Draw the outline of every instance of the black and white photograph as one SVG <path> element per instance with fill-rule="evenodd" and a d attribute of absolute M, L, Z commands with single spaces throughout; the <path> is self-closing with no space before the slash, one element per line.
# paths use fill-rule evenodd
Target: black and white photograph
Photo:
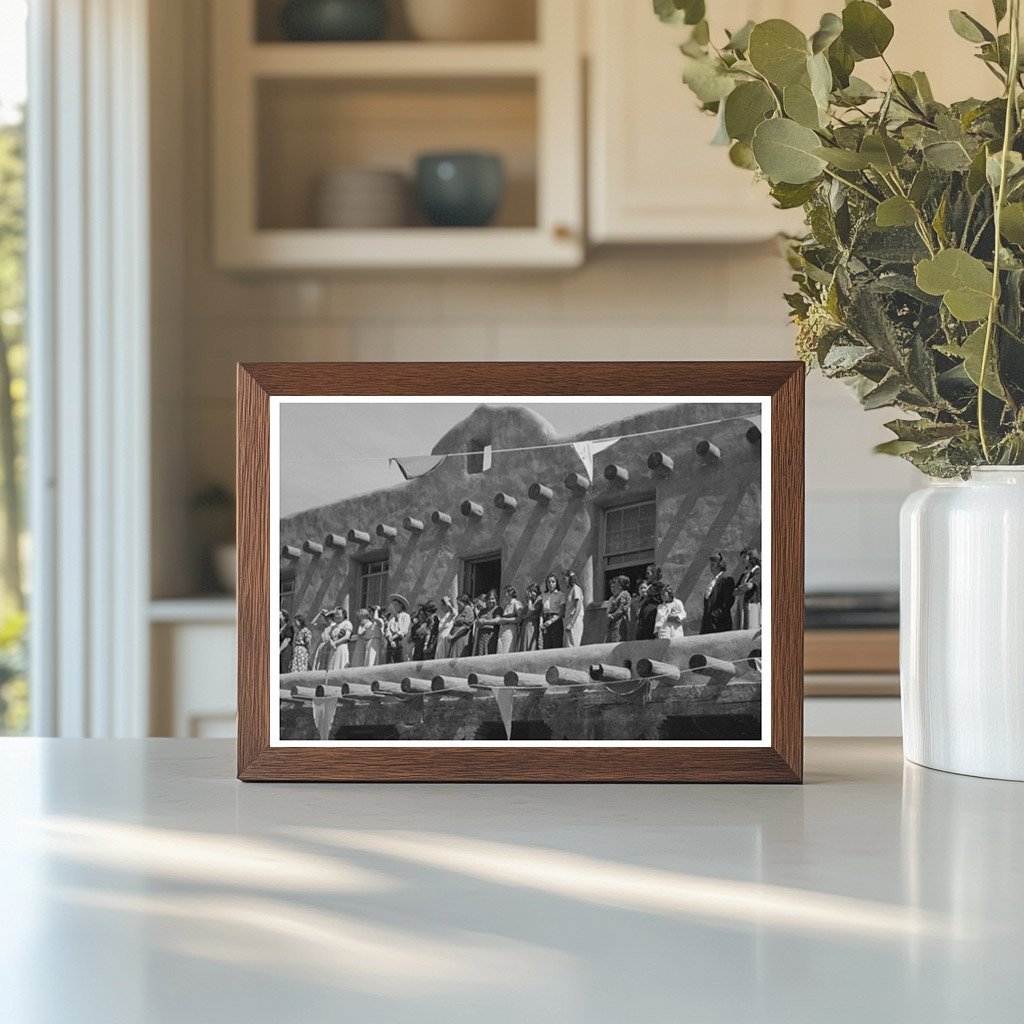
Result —
<path fill-rule="evenodd" d="M 273 607 L 270 690 L 274 745 L 512 744 L 760 746 L 770 739 L 770 648 L 769 400 L 749 397 L 589 398 L 273 397 L 270 478 Z"/>

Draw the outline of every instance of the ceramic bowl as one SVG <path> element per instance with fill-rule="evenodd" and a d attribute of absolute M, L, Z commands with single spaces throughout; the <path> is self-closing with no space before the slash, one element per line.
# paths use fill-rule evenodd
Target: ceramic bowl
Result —
<path fill-rule="evenodd" d="M 351 167 L 331 169 L 323 174 L 319 182 L 316 199 L 316 223 L 322 228 L 357 229 L 394 228 L 404 226 L 406 219 L 408 190 L 406 177 L 396 172 L 369 168 Z"/>
<path fill-rule="evenodd" d="M 417 38 L 426 41 L 475 41 L 516 40 L 532 38 L 534 13 L 532 0 L 404 0 L 404 9 L 410 29 Z"/>
<path fill-rule="evenodd" d="M 281 15 L 282 28 L 286 38 L 293 41 L 366 41 L 381 39 L 386 31 L 388 18 L 387 0 L 290 0 L 283 9 Z"/>
<path fill-rule="evenodd" d="M 504 195 L 504 172 L 501 158 L 494 154 L 479 152 L 448 152 L 425 154 L 417 160 L 416 188 L 419 201 L 428 220 L 435 226 L 477 227 L 487 225 L 496 215 Z"/>

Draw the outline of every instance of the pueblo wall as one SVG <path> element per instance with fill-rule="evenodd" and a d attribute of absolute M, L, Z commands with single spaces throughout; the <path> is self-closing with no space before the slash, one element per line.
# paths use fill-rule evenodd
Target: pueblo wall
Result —
<path fill-rule="evenodd" d="M 657 434 L 623 439 L 595 456 L 593 480 L 585 492 L 571 490 L 564 483 L 571 473 L 589 479 L 589 467 L 572 446 L 495 454 L 490 469 L 473 474 L 464 455 L 454 455 L 420 478 L 281 519 L 281 544 L 301 550 L 306 540 L 321 545 L 328 533 L 347 537 L 346 546 L 301 553 L 300 559 L 283 561 L 297 570 L 291 610 L 311 616 L 323 607 L 345 604 L 353 615 L 357 606 L 360 563 L 387 557 L 390 562 L 389 591 L 402 593 L 412 604 L 458 594 L 464 560 L 500 553 L 503 579 L 523 593 L 529 582 L 541 582 L 548 572 L 571 568 L 577 573 L 589 605 L 583 642 L 596 642 L 603 634 L 600 552 L 604 509 L 649 498 L 657 500 L 656 560 L 686 606 L 689 619 L 699 622 L 709 553 L 722 549 L 732 570 L 744 545 L 761 546 L 760 485 L 760 445 L 756 405 L 670 406 L 577 435 L 573 440 L 658 430 Z M 481 406 L 440 440 L 433 453 L 464 452 L 480 439 L 499 449 L 549 445 L 561 439 L 543 418 L 520 406 Z M 647 458 L 657 450 L 672 460 L 671 472 L 650 470 Z M 551 500 L 531 500 L 527 489 L 536 482 L 551 490 Z M 497 507 L 494 498 L 502 492 L 516 501 L 514 512 Z M 479 517 L 463 515 L 462 503 L 473 502 L 483 512 Z M 701 442 L 709 442 L 721 457 L 698 455 Z M 406 516 L 425 524 L 421 533 L 403 527 Z M 451 517 L 451 525 L 431 521 L 435 511 Z M 395 537 L 378 536 L 378 526 L 393 528 Z M 625 471 L 614 477 L 610 466 Z"/>

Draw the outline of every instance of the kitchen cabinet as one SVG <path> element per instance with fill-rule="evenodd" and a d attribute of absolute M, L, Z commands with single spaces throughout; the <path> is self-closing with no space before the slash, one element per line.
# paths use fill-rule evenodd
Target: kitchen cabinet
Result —
<path fill-rule="evenodd" d="M 150 735 L 185 738 L 220 738 L 235 736 L 236 702 L 236 613 L 234 600 L 230 596 L 153 601 L 150 606 L 151 708 Z"/>
<path fill-rule="evenodd" d="M 413 39 L 400 23 L 393 37 L 371 42 L 293 42 L 280 37 L 278 0 L 219 0 L 211 6 L 213 111 L 212 116 L 214 249 L 217 266 L 232 270 L 367 267 L 534 267 L 578 265 L 583 257 L 582 71 L 578 4 L 564 0 L 513 0 L 533 9 L 533 38 L 477 42 L 426 42 Z M 417 157 L 425 152 L 468 150 L 496 153 L 503 161 L 507 188 L 496 221 L 487 227 L 431 227 L 409 195 L 403 226 L 343 228 L 321 226 L 314 197 L 325 175 L 339 168 L 399 172 L 410 186 Z"/>
<path fill-rule="evenodd" d="M 612 0 L 589 0 L 588 120 L 589 232 L 592 243 L 745 241 L 767 239 L 781 231 L 798 230 L 802 221 L 798 212 L 774 210 L 765 184 L 754 182 L 750 173 L 730 164 L 727 148 L 710 145 L 716 130 L 716 120 L 702 113 L 681 78 L 684 61 L 677 46 L 688 37 L 689 27 L 664 25 L 653 15 L 650 4 Z M 723 27 L 738 28 L 751 18 L 784 17 L 803 23 L 810 21 L 798 9 L 821 10 L 821 0 L 732 0 L 726 5 L 709 0 L 708 9 L 713 32 L 720 37 Z"/>
<path fill-rule="evenodd" d="M 709 145 L 717 127 L 713 118 L 701 113 L 688 89 L 680 81 L 684 63 L 677 46 L 688 36 L 688 27 L 662 25 L 645 1 L 588 0 L 588 211 L 590 240 L 594 243 L 690 243 L 758 240 L 802 228 L 801 212 L 775 210 L 764 185 L 730 163 L 725 148 Z M 886 11 L 897 29 L 888 56 L 894 67 L 928 71 L 936 97 L 943 101 L 994 94 L 999 85 L 972 55 L 972 46 L 953 33 L 945 9 L 926 0 L 901 0 Z M 751 19 L 786 18 L 810 35 L 824 10 L 840 10 L 843 4 L 815 0 L 707 0 L 713 39 Z M 971 0 L 957 5 L 990 24 L 993 14 L 989 0 Z M 858 74 L 877 83 L 888 75 L 880 61 L 859 64 Z"/>

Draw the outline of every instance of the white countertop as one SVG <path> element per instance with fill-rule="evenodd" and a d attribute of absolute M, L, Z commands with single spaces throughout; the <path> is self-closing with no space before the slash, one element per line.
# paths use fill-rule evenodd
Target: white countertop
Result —
<path fill-rule="evenodd" d="M 805 787 L 645 786 L 243 785 L 234 781 L 234 745 L 223 741 L 97 741 L 0 740 L 0 911 L 0 1018 L 11 1024 L 144 1024 L 226 1022 L 471 1022 L 787 1022 L 1010 1022 L 1024 1018 L 1024 785 L 945 775 L 902 763 L 898 740 L 810 740 Z"/>

